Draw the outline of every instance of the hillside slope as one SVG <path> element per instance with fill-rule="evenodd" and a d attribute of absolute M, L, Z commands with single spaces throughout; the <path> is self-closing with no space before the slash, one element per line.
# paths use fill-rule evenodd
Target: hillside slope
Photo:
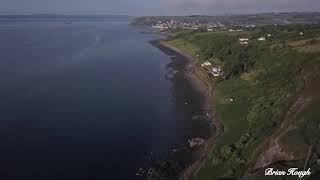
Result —
<path fill-rule="evenodd" d="M 281 169 L 288 169 L 288 167 L 298 167 L 303 169 L 306 163 L 314 173 L 319 171 L 319 167 L 316 162 L 320 154 L 320 118 L 320 94 L 320 40 L 320 27 L 315 25 L 303 25 L 297 26 L 292 25 L 288 26 L 266 26 L 250 31 L 239 34 L 221 31 L 217 32 L 204 33 L 193 31 L 179 33 L 167 42 L 192 55 L 197 61 L 200 70 L 199 77 L 211 84 L 214 90 L 215 98 L 214 97 L 215 111 L 223 123 L 224 131 L 217 139 L 205 163 L 195 174 L 194 180 L 212 180 L 224 178 L 233 179 L 257 179 L 266 178 L 263 174 L 265 168 L 270 167 Z M 222 67 L 225 76 L 215 78 L 206 76 L 208 69 L 199 65 L 205 61 L 210 61 L 212 65 Z M 248 45 L 241 45 L 238 40 L 243 37 L 250 38 Z M 257 41 L 258 37 L 266 36 L 270 34 L 266 41 Z M 284 178 L 280 176 L 272 179 Z"/>

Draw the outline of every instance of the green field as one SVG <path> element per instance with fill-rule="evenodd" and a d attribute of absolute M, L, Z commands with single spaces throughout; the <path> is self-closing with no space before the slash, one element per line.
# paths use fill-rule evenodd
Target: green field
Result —
<path fill-rule="evenodd" d="M 297 26 L 286 26 L 276 27 L 271 26 L 259 28 L 250 32 L 246 32 L 239 34 L 232 34 L 224 32 L 207 33 L 189 32 L 178 33 L 176 37 L 167 42 L 198 58 L 198 64 L 207 60 L 222 67 L 225 73 L 224 77 L 218 80 L 214 78 L 206 78 L 213 87 L 215 95 L 214 101 L 216 113 L 223 123 L 224 131 L 217 139 L 204 165 L 195 175 L 196 180 L 213 180 L 221 178 L 240 178 L 253 169 L 259 156 L 269 147 L 267 141 L 278 138 L 280 146 L 285 154 L 290 154 L 291 159 L 283 155 L 278 160 L 286 160 L 294 165 L 301 166 L 306 158 L 307 150 L 312 147 L 312 159 L 310 165 L 314 162 L 320 152 L 319 142 L 320 138 L 318 134 L 320 128 L 319 113 L 320 101 L 318 96 L 320 80 L 319 76 L 320 56 L 318 36 L 320 38 L 320 27 L 311 25 Z M 249 45 L 245 46 L 240 45 L 238 38 L 245 36 L 250 38 Z M 268 34 L 273 34 L 266 41 L 260 42 L 255 39 Z M 257 179 L 262 174 L 253 174 L 250 179 Z M 305 36 L 298 35 L 300 31 L 305 31 Z M 286 168 L 281 162 L 279 166 Z M 235 99 L 231 103 L 230 98 Z M 275 165 L 278 159 L 274 159 Z"/>

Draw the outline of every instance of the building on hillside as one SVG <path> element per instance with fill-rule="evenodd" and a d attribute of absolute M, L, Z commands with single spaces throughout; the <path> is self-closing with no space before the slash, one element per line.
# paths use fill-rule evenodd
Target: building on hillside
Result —
<path fill-rule="evenodd" d="M 212 64 L 208 61 L 206 61 L 202 64 L 201 65 L 202 67 L 211 66 Z"/>
<path fill-rule="evenodd" d="M 241 45 L 245 45 L 249 44 L 249 39 L 247 38 L 239 38 L 240 43 Z"/>
<path fill-rule="evenodd" d="M 249 41 L 249 39 L 247 38 L 239 38 L 240 43 L 241 42 L 245 41 Z"/>
<path fill-rule="evenodd" d="M 227 31 L 232 32 L 243 32 L 243 29 L 230 29 Z"/>
<path fill-rule="evenodd" d="M 209 74 L 213 76 L 214 77 L 219 77 L 224 75 L 224 73 L 221 67 L 217 66 L 218 67 L 214 67 L 210 70 Z"/>
<path fill-rule="evenodd" d="M 258 38 L 258 41 L 265 41 L 267 39 L 265 37 L 262 37 Z"/>

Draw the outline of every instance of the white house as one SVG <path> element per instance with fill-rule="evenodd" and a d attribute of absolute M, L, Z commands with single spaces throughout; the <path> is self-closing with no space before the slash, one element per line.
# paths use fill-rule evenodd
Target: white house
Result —
<path fill-rule="evenodd" d="M 249 39 L 247 38 L 239 38 L 239 41 L 249 41 Z"/>
<path fill-rule="evenodd" d="M 273 35 L 269 34 L 268 33 L 268 37 L 271 37 Z"/>
<path fill-rule="evenodd" d="M 224 75 L 223 70 L 219 67 L 213 67 L 210 72 L 214 77 L 224 76 L 222 75 Z"/>
<path fill-rule="evenodd" d="M 206 61 L 202 64 L 201 65 L 202 67 L 211 66 L 211 63 L 208 61 Z"/>
<path fill-rule="evenodd" d="M 211 32 L 215 29 L 211 28 L 207 28 L 208 33 L 209 32 Z"/>
<path fill-rule="evenodd" d="M 267 39 L 265 37 L 262 37 L 258 38 L 258 41 L 265 41 Z"/>
<path fill-rule="evenodd" d="M 249 44 L 249 39 L 247 38 L 239 38 L 240 43 L 241 45 L 245 45 Z"/>
<path fill-rule="evenodd" d="M 250 40 L 247 38 L 239 38 L 240 43 L 241 42 L 248 41 Z"/>
<path fill-rule="evenodd" d="M 302 32 L 300 32 L 301 37 L 304 33 Z"/>

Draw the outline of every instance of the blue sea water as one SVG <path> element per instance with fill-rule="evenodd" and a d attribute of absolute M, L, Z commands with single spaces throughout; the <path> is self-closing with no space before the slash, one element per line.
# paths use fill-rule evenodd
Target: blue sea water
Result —
<path fill-rule="evenodd" d="M 152 152 L 161 154 L 168 151 L 177 140 L 176 121 L 176 115 L 172 101 L 171 82 L 165 79 L 166 66 L 170 61 L 169 57 L 147 42 L 151 41 L 162 37 L 158 35 L 141 33 L 143 29 L 135 27 L 129 25 L 129 21 L 107 20 L 109 21 L 80 21 L 71 23 L 38 21 L 0 23 L 0 179 L 30 179 L 34 180 L 59 179 L 122 180 L 139 178 L 135 175 L 137 168 L 144 166 L 148 155 Z"/>

